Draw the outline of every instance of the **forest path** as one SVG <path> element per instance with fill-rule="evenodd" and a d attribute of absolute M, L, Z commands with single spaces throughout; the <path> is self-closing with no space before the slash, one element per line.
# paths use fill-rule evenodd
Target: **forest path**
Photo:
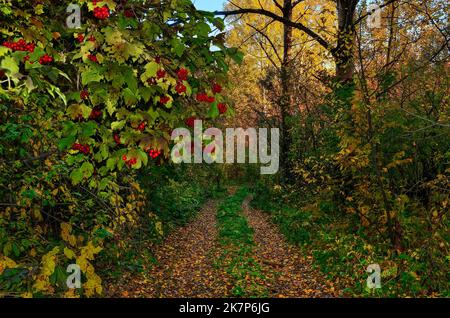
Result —
<path fill-rule="evenodd" d="M 224 275 L 218 269 L 213 266 L 215 257 L 212 253 L 216 250 L 217 230 L 215 217 L 217 205 L 216 201 L 210 200 L 205 204 L 197 217 L 185 227 L 179 228 L 169 235 L 154 251 L 157 264 L 148 270 L 145 274 L 145 280 L 139 282 L 140 286 L 134 291 L 128 291 L 128 297 L 165 298 L 182 298 L 186 297 L 197 298 L 214 298 L 223 297 L 226 293 L 227 286 L 224 282 Z"/>
<path fill-rule="evenodd" d="M 178 228 L 167 237 L 161 244 L 154 247 L 154 256 L 157 262 L 142 274 L 123 277 L 120 284 L 120 290 L 115 290 L 109 296 L 156 298 L 223 298 L 232 296 L 233 278 L 217 262 L 223 248 L 218 239 L 218 231 L 216 218 L 218 202 L 214 200 L 210 200 L 205 204 L 197 217 L 185 227 Z M 316 271 L 312 269 L 311 259 L 303 257 L 298 248 L 288 244 L 268 215 L 249 206 L 250 196 L 242 204 L 242 215 L 247 218 L 249 226 L 254 230 L 253 238 L 255 243 L 251 257 L 258 263 L 264 277 L 262 284 L 268 294 L 263 296 L 278 298 L 325 297 L 334 297 L 338 296 L 331 285 Z M 237 190 L 231 187 L 227 193 L 231 195 Z"/>
<path fill-rule="evenodd" d="M 254 257 L 261 266 L 267 281 L 266 286 L 269 293 L 269 297 L 278 298 L 316 298 L 337 297 L 338 295 L 331 283 L 326 281 L 318 271 L 313 269 L 311 258 L 306 257 L 302 255 L 299 248 L 288 243 L 270 219 L 270 216 L 249 206 L 251 198 L 247 198 L 243 204 L 243 213 L 247 218 L 249 225 L 254 231 L 254 240 L 256 244 L 254 252 Z"/>

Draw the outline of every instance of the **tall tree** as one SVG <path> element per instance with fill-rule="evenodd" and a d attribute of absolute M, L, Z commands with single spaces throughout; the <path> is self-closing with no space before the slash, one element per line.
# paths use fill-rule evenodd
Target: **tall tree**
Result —
<path fill-rule="evenodd" d="M 335 40 L 330 41 L 310 25 L 305 23 L 300 22 L 296 19 L 292 19 L 292 10 L 300 4 L 308 1 L 304 0 L 285 0 L 282 5 L 276 0 L 272 0 L 277 8 L 281 9 L 281 14 L 264 8 L 260 1 L 260 8 L 250 7 L 241 7 L 231 2 L 235 8 L 231 10 L 223 11 L 216 11 L 215 15 L 234 16 L 232 15 L 255 14 L 265 16 L 282 23 L 287 27 L 297 29 L 306 34 L 318 44 L 326 49 L 334 59 L 336 67 L 336 79 L 340 82 L 345 83 L 352 81 L 354 73 L 354 63 L 353 59 L 355 44 L 355 26 L 363 20 L 373 14 L 373 12 L 369 12 L 355 20 L 356 7 L 361 0 L 340 0 L 332 1 L 336 7 L 336 18 L 338 22 Z M 387 0 L 384 4 L 380 5 L 380 9 L 399 0 Z"/>

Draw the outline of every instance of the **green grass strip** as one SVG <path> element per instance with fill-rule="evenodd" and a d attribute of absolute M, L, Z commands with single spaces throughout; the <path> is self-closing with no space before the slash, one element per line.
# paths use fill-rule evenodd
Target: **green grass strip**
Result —
<path fill-rule="evenodd" d="M 247 188 L 241 188 L 233 195 L 226 198 L 218 208 L 217 217 L 219 232 L 219 237 L 222 248 L 217 265 L 225 269 L 232 279 L 233 286 L 231 291 L 232 297 L 267 297 L 267 291 L 264 284 L 265 278 L 257 261 L 253 258 L 255 245 L 253 237 L 254 231 L 249 226 L 246 218 L 242 212 L 242 204 L 249 193 Z"/>

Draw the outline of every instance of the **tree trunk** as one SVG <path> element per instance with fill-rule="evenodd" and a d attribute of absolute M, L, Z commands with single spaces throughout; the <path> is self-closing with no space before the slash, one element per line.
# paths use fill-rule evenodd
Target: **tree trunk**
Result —
<path fill-rule="evenodd" d="M 291 67 L 291 61 L 293 37 L 293 28 L 284 23 L 283 30 L 283 47 L 284 45 L 283 59 L 280 70 L 281 90 L 281 95 L 279 100 L 280 112 L 280 132 L 281 136 L 280 153 L 280 162 L 281 178 L 283 183 L 288 182 L 291 171 L 289 161 L 289 148 L 291 143 L 291 139 L 289 129 L 289 123 L 287 122 L 287 118 L 292 105 L 291 74 L 292 76 Z M 293 15 L 292 0 L 284 0 L 283 15 L 284 19 L 291 21 Z"/>
<path fill-rule="evenodd" d="M 336 78 L 339 83 L 349 83 L 353 82 L 354 69 L 355 65 L 354 60 L 355 38 L 355 31 L 354 22 L 356 7 L 359 1 L 360 0 L 337 0 L 337 9 L 338 27 L 337 44 L 334 50 L 334 57 L 336 65 Z"/>

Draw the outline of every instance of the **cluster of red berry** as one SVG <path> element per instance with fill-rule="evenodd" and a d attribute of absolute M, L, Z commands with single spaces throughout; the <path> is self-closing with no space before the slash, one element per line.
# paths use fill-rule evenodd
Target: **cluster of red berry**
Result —
<path fill-rule="evenodd" d="M 83 34 L 79 33 L 81 34 L 78 34 L 77 38 L 76 38 L 79 43 L 82 43 L 83 42 L 85 38 Z"/>
<path fill-rule="evenodd" d="M 178 80 L 181 81 L 186 81 L 188 80 L 188 76 L 189 72 L 187 69 L 183 68 L 182 68 L 177 72 Z"/>
<path fill-rule="evenodd" d="M 124 12 L 124 16 L 128 18 L 133 18 L 135 15 L 133 11 L 134 10 L 128 9 L 127 8 Z"/>
<path fill-rule="evenodd" d="M 114 137 L 114 140 L 118 146 L 121 145 L 121 139 L 119 134 L 114 134 L 113 139 Z"/>
<path fill-rule="evenodd" d="M 105 19 L 109 18 L 110 14 L 109 8 L 106 6 L 102 6 L 104 7 L 95 7 L 94 10 L 94 16 L 97 18 L 101 20 L 105 20 Z"/>
<path fill-rule="evenodd" d="M 40 58 L 39 61 L 40 64 L 43 65 L 51 63 L 53 60 L 53 58 L 47 54 L 46 54 Z"/>
<path fill-rule="evenodd" d="M 15 42 L 10 42 L 6 41 L 2 43 L 2 46 L 4 46 L 14 51 L 24 51 L 28 52 L 33 53 L 35 48 L 36 47 L 34 43 L 28 43 L 23 39 L 21 39 Z"/>
<path fill-rule="evenodd" d="M 213 93 L 218 94 L 220 94 L 222 92 L 222 88 L 219 84 L 215 83 L 214 83 L 212 87 L 212 89 Z"/>
<path fill-rule="evenodd" d="M 175 89 L 179 95 L 180 94 L 186 93 L 187 89 L 185 85 L 181 82 L 178 82 L 175 88 Z"/>
<path fill-rule="evenodd" d="M 141 131 L 142 132 L 144 131 L 147 125 L 147 123 L 145 122 L 143 122 L 139 124 L 137 128 L 137 130 Z"/>
<path fill-rule="evenodd" d="M 213 96 L 208 96 L 208 94 L 206 93 L 200 93 L 198 94 L 197 95 L 197 101 L 201 102 L 214 103 L 215 101 L 215 97 Z"/>
<path fill-rule="evenodd" d="M 166 71 L 161 69 L 159 71 L 158 69 L 156 76 L 157 74 L 157 79 L 161 79 L 166 77 Z"/>
<path fill-rule="evenodd" d="M 81 152 L 86 155 L 90 152 L 90 146 L 88 145 L 84 145 L 77 143 L 75 143 L 72 148 L 73 150 L 77 150 Z"/>
<path fill-rule="evenodd" d="M 137 159 L 135 158 L 133 158 L 129 160 L 128 159 L 126 155 L 125 154 L 122 158 L 122 160 L 126 162 L 127 165 L 131 166 L 136 164 L 137 163 Z"/>
<path fill-rule="evenodd" d="M 166 95 L 165 96 L 161 96 L 160 99 L 160 103 L 164 105 L 168 103 L 170 101 L 170 97 Z"/>
<path fill-rule="evenodd" d="M 226 104 L 222 103 L 219 103 L 218 106 L 219 113 L 222 114 L 226 113 L 228 108 Z"/>
<path fill-rule="evenodd" d="M 86 90 L 84 90 L 80 92 L 80 98 L 83 100 L 85 100 L 89 98 L 89 92 Z"/>
<path fill-rule="evenodd" d="M 96 55 L 92 54 L 88 54 L 88 59 L 95 63 L 98 63 L 98 59 Z"/>
<path fill-rule="evenodd" d="M 149 156 L 153 159 L 154 159 L 158 158 L 161 154 L 162 152 L 160 150 L 156 150 L 152 148 L 148 150 L 147 151 Z"/>
<path fill-rule="evenodd" d="M 189 127 L 193 128 L 195 123 L 196 118 L 194 117 L 189 117 L 191 118 L 187 118 L 185 121 L 185 124 Z"/>
<path fill-rule="evenodd" d="M 95 120 L 102 116 L 102 111 L 100 109 L 96 108 L 94 108 L 91 112 L 89 119 L 94 120 Z"/>

